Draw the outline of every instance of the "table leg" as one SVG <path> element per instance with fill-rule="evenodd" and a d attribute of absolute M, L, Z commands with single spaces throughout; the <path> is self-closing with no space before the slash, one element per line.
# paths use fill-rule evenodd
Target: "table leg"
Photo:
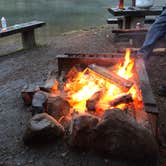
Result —
<path fill-rule="evenodd" d="M 129 16 L 125 16 L 124 19 L 124 29 L 130 29 L 131 27 L 131 17 Z"/>
<path fill-rule="evenodd" d="M 136 25 L 138 22 L 142 25 L 144 25 L 145 16 L 141 16 L 137 17 L 133 16 L 135 17 L 127 16 L 125 16 L 124 19 L 124 28 L 127 29 L 131 29 L 136 27 Z"/>
<path fill-rule="evenodd" d="M 34 48 L 36 45 L 35 38 L 34 29 L 31 29 L 33 30 L 23 32 L 22 35 L 22 40 L 23 48 L 26 49 Z"/>

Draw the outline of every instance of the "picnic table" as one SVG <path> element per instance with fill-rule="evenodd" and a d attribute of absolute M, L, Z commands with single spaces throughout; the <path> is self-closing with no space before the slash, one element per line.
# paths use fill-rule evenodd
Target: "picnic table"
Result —
<path fill-rule="evenodd" d="M 131 29 L 136 27 L 136 23 L 138 22 L 142 24 L 143 26 L 145 19 L 145 17 L 148 16 L 156 16 L 160 15 L 163 9 L 162 5 L 161 7 L 157 6 L 159 7 L 153 7 L 146 9 L 147 8 L 143 9 L 135 7 L 125 7 L 124 9 L 112 8 L 108 8 L 108 11 L 114 16 L 123 17 L 123 24 L 122 28 L 127 29 Z"/>

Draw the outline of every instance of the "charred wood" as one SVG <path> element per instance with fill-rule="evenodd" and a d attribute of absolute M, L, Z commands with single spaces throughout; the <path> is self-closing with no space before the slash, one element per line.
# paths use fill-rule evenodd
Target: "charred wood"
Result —
<path fill-rule="evenodd" d="M 98 92 L 96 92 L 91 98 L 86 101 L 86 106 L 87 110 L 91 112 L 91 111 L 94 112 L 96 111 L 96 105 L 98 102 L 102 94 L 102 92 L 100 91 Z"/>
<path fill-rule="evenodd" d="M 133 102 L 132 96 L 130 94 L 127 94 L 120 96 L 109 102 L 109 105 L 113 107 L 114 107 L 120 104 L 126 104 L 132 102 Z"/>

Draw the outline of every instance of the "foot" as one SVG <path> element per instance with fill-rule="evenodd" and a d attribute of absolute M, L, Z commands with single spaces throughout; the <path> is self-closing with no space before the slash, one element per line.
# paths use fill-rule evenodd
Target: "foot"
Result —
<path fill-rule="evenodd" d="M 159 88 L 158 94 L 161 96 L 162 96 L 166 97 L 166 85 L 161 85 Z"/>

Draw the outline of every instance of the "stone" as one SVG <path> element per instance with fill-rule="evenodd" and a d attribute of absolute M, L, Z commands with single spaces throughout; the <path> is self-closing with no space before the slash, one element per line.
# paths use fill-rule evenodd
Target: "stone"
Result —
<path fill-rule="evenodd" d="M 59 123 L 63 126 L 66 131 L 69 131 L 71 121 L 71 117 L 67 116 L 63 116 L 63 117 L 59 119 Z"/>
<path fill-rule="evenodd" d="M 41 110 L 42 113 L 43 107 L 49 95 L 48 93 L 41 91 L 39 91 L 35 93 L 32 100 L 32 107 L 36 109 Z"/>
<path fill-rule="evenodd" d="M 39 88 L 37 86 L 33 85 L 25 85 L 22 90 L 21 93 L 21 95 L 25 105 L 30 106 L 32 103 L 33 96 L 38 90 L 39 92 Z"/>
<path fill-rule="evenodd" d="M 70 143 L 71 146 L 74 147 L 82 149 L 87 149 L 92 147 L 93 136 L 94 134 L 94 129 L 98 123 L 99 121 L 99 119 L 95 116 L 87 113 L 83 113 L 85 114 L 77 115 L 72 119 L 70 129 L 71 138 Z"/>
<path fill-rule="evenodd" d="M 63 126 L 52 117 L 46 113 L 40 113 L 42 114 L 38 114 L 34 116 L 33 116 L 29 123 L 24 135 L 23 138 L 24 143 L 28 145 L 39 143 L 44 143 L 52 141 L 56 141 L 58 137 L 62 137 L 63 136 L 65 131 L 64 130 Z"/>
<path fill-rule="evenodd" d="M 143 126 L 137 123 L 134 118 L 131 117 L 121 110 L 117 109 L 109 109 L 111 110 L 106 110 L 106 111 L 101 120 L 97 125 L 95 131 L 95 136 L 93 142 L 94 146 L 93 144 L 95 150 L 101 153 L 101 152 L 110 156 L 110 157 L 114 157 L 119 159 L 138 160 L 157 160 L 158 154 L 158 147 L 155 139 L 151 132 Z"/>
<path fill-rule="evenodd" d="M 45 108 L 45 112 L 52 116 L 56 119 L 59 120 L 62 116 L 66 116 L 70 111 L 70 106 L 69 102 L 62 98 L 63 97 L 58 96 L 52 97 L 54 96 L 50 96 L 46 102 Z"/>

